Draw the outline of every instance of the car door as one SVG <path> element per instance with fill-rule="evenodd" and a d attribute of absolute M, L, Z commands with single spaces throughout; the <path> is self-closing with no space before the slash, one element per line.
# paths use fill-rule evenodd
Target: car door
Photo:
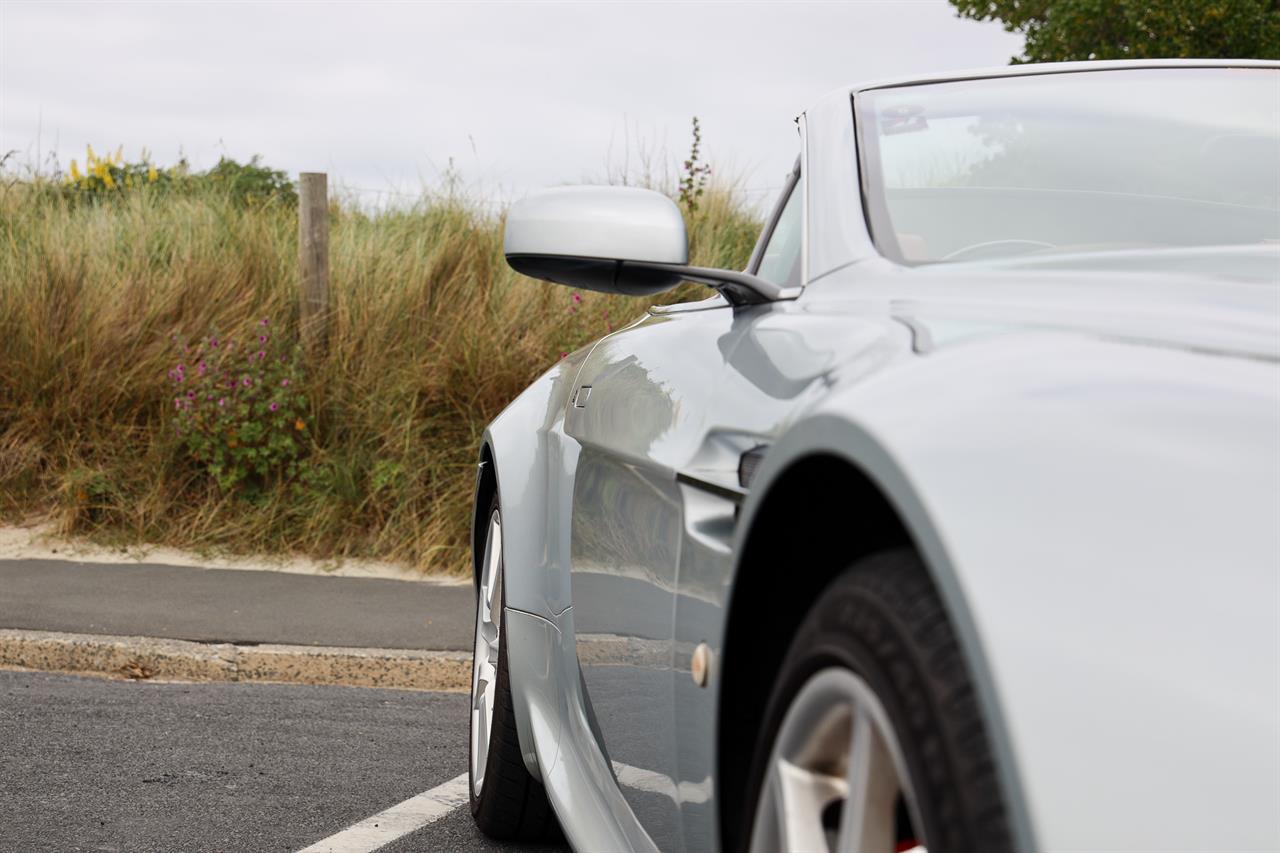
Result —
<path fill-rule="evenodd" d="M 599 745 L 613 765 L 623 796 L 660 850 L 684 849 L 674 716 L 673 663 L 689 658 L 674 647 L 677 589 L 687 494 L 680 475 L 706 454 L 708 438 L 723 426 L 715 417 L 732 349 L 744 326 L 771 312 L 771 305 L 735 309 L 719 296 L 710 300 L 653 311 L 637 324 L 601 340 L 583 364 L 565 422 L 566 431 L 582 445 L 575 477 L 571 531 L 571 579 L 577 652 L 586 697 Z M 799 282 L 800 208 L 793 174 L 786 195 L 793 203 L 780 205 L 768 232 L 786 231 L 786 239 L 762 241 L 754 264 L 783 284 Z"/>
<path fill-rule="evenodd" d="M 578 657 L 586 696 L 597 734 L 633 810 L 660 850 L 680 849 L 680 829 L 671 780 L 673 761 L 671 675 L 674 594 L 681 538 L 681 501 L 675 473 L 696 448 L 698 437 L 705 427 L 721 360 L 715 341 L 729 330 L 734 311 L 719 297 L 711 305 L 649 316 L 598 344 L 581 368 L 565 429 L 581 446 L 575 479 L 571 531 L 571 586 Z"/>

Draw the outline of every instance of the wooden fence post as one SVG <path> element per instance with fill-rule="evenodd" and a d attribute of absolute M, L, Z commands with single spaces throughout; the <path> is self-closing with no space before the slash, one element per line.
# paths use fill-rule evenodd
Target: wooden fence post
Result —
<path fill-rule="evenodd" d="M 327 346 L 329 334 L 330 301 L 329 296 L 329 235 L 327 177 L 325 173 L 304 172 L 299 174 L 299 258 L 301 274 L 300 311 L 300 332 L 305 347 L 314 354 L 322 354 Z"/>

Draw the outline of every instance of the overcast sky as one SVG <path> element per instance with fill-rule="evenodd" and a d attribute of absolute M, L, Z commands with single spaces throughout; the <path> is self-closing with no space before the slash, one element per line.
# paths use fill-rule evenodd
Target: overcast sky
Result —
<path fill-rule="evenodd" d="M 86 142 L 100 152 L 123 145 L 130 160 L 145 146 L 162 166 L 185 154 L 195 167 L 211 166 L 221 154 L 243 160 L 256 153 L 276 169 L 324 171 L 368 200 L 437 184 L 450 161 L 467 187 L 490 198 L 518 196 L 532 188 L 640 171 L 642 150 L 673 163 L 688 151 L 690 116 L 701 117 L 706 158 L 720 174 L 737 176 L 755 193 L 777 186 L 797 152 L 793 117 L 828 89 L 859 80 L 917 72 L 1005 64 L 1022 43 L 996 25 L 960 20 L 946 0 L 826 3 L 320 3 L 85 3 L 0 1 L 0 153 L 16 149 L 19 164 L 82 158 Z"/>

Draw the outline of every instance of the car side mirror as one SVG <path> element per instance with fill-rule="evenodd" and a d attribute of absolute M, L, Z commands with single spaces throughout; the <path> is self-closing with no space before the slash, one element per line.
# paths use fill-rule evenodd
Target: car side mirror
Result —
<path fill-rule="evenodd" d="M 672 288 L 683 280 L 697 281 L 717 288 L 735 305 L 797 296 L 799 289 L 785 289 L 745 273 L 688 267 L 688 243 L 683 217 L 673 201 L 659 192 L 631 187 L 584 186 L 557 188 L 538 192 L 513 205 L 507 214 L 504 236 L 504 252 L 509 265 L 518 272 L 536 278 L 583 289 L 643 297 Z"/>
<path fill-rule="evenodd" d="M 528 276 L 580 288 L 639 296 L 650 295 L 670 288 L 681 282 L 678 274 L 639 267 L 623 270 L 627 263 L 687 264 L 688 246 L 684 220 L 675 203 L 660 192 L 630 187 L 584 186 L 543 190 L 515 204 L 507 214 L 503 246 L 509 265 Z"/>

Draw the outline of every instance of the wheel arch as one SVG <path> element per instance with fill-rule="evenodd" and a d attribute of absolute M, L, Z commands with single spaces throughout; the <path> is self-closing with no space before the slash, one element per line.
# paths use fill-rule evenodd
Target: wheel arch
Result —
<path fill-rule="evenodd" d="M 841 456 L 818 452 L 801 457 L 779 474 L 762 497 L 757 522 L 748 530 L 738 562 L 725 630 L 717 739 L 721 835 L 726 850 L 739 849 L 742 817 L 750 812 L 747 800 L 756 738 L 763 722 L 775 675 L 787 654 L 788 638 L 793 636 L 818 595 L 852 561 L 884 549 L 910 545 L 910 538 L 892 506 L 867 475 Z M 773 582 L 802 538 L 806 570 L 785 572 L 786 583 Z M 858 517 L 844 520 L 856 527 L 853 535 L 837 527 L 843 507 L 858 506 Z"/>
<path fill-rule="evenodd" d="M 487 440 L 481 444 L 477 469 L 472 512 L 471 543 L 473 582 L 478 587 L 488 520 L 485 516 L 492 501 L 498 492 L 497 474 L 492 450 Z"/>
<path fill-rule="evenodd" d="M 721 650 L 722 670 L 718 688 L 716 764 L 720 832 L 724 850 L 736 845 L 740 818 L 750 807 L 746 799 L 756 734 L 761 724 L 773 679 L 795 631 L 816 595 L 855 559 L 889 548 L 910 547 L 921 556 L 960 640 L 988 725 L 1017 849 L 1035 850 L 1031 822 L 1022 794 L 1010 740 L 974 621 L 965 601 L 954 565 L 921 499 L 885 443 L 841 414 L 820 414 L 790 429 L 766 454 L 743 505 L 735 538 L 735 566 Z M 806 571 L 778 571 L 778 562 L 803 548 Z M 851 520 L 840 510 L 857 506 L 858 518 Z"/>

